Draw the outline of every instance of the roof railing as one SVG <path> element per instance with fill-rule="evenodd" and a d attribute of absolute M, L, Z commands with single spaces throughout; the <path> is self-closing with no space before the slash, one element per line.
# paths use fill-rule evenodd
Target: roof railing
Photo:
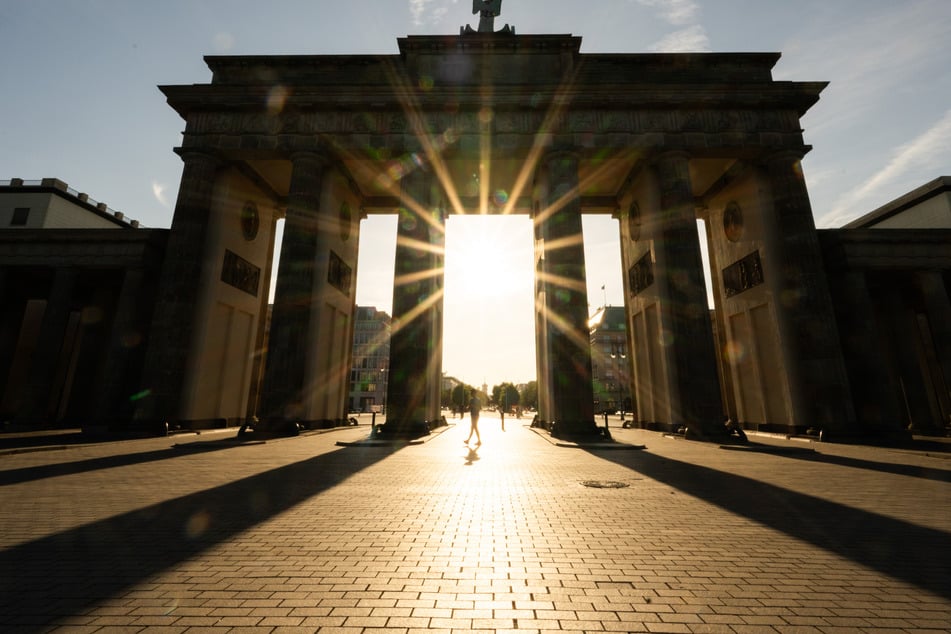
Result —
<path fill-rule="evenodd" d="M 85 193 L 68 186 L 65 182 L 55 178 L 46 178 L 39 180 L 25 180 L 18 177 L 0 181 L 0 187 L 50 187 L 66 193 L 81 202 L 92 206 L 102 213 L 111 214 L 116 220 L 133 228 L 141 228 L 138 220 L 126 220 L 124 213 L 111 209 L 104 203 L 91 198 Z"/>

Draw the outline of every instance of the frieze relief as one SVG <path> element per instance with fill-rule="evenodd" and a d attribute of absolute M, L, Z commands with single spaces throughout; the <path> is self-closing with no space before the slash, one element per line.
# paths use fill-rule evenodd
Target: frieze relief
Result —
<path fill-rule="evenodd" d="M 600 128 L 602 131 L 615 132 L 626 132 L 632 129 L 630 112 L 626 111 L 608 111 L 601 114 L 601 124 Z"/>
<path fill-rule="evenodd" d="M 598 117 L 596 112 L 592 111 L 575 111 L 568 114 L 568 129 L 572 132 L 592 132 L 597 131 L 598 125 Z"/>
<path fill-rule="evenodd" d="M 540 132 L 555 133 L 566 131 L 573 133 L 644 135 L 654 133 L 697 133 L 711 135 L 751 134 L 773 132 L 795 134 L 798 140 L 800 125 L 795 113 L 779 111 L 693 109 L 689 110 L 583 110 L 554 113 L 514 111 L 495 111 L 488 120 L 478 111 L 424 113 L 422 123 L 424 130 L 431 135 L 451 134 L 455 137 L 468 134 L 480 134 L 487 126 L 492 132 L 510 135 L 535 135 Z M 243 137 L 277 135 L 337 135 L 341 136 L 367 134 L 390 138 L 383 145 L 403 142 L 396 140 L 414 132 L 404 112 L 327 112 L 243 113 L 210 112 L 194 113 L 188 117 L 187 135 L 217 135 Z M 718 145 L 729 146 L 735 143 L 718 142 L 711 138 L 706 142 L 711 148 Z M 595 138 L 594 142 L 604 144 L 607 140 Z M 744 137 L 743 142 L 750 143 L 751 139 Z"/>

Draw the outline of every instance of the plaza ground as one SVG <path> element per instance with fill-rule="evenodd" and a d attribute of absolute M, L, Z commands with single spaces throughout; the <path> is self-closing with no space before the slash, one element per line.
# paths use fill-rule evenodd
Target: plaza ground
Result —
<path fill-rule="evenodd" d="M 469 419 L 457 420 L 419 444 L 369 446 L 369 416 L 358 426 L 264 442 L 239 442 L 233 429 L 158 438 L 94 443 L 66 434 L 32 438 L 0 437 L 0 630 L 7 632 L 264 632 L 562 631 L 681 632 L 947 632 L 951 621 L 951 455 L 948 444 L 934 439 L 899 448 L 840 445 L 754 435 L 747 447 L 696 443 L 647 431 L 621 429 L 616 416 L 610 421 L 617 445 L 582 447 L 561 444 L 509 416 L 505 432 L 488 412 L 481 419 L 482 447 L 465 446 Z"/>

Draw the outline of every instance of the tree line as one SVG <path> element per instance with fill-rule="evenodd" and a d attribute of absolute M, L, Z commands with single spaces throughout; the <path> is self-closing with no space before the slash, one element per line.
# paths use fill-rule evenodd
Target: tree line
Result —
<path fill-rule="evenodd" d="M 502 409 L 508 413 L 514 412 L 518 408 L 525 410 L 537 408 L 537 381 L 530 381 L 519 390 L 517 386 L 511 382 L 504 382 L 493 387 L 490 394 L 486 394 L 480 389 L 467 384 L 459 384 L 451 389 L 444 390 L 442 397 L 442 405 L 456 412 L 466 410 L 473 395 L 477 396 L 485 406 L 498 409 Z"/>

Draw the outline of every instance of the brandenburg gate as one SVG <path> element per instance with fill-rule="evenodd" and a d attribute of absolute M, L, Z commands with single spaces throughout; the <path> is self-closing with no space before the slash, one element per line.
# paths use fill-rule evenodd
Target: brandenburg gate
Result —
<path fill-rule="evenodd" d="M 140 423 L 257 417 L 262 430 L 329 423 L 346 419 L 361 219 L 370 214 L 398 214 L 388 406 L 380 434 L 401 437 L 424 436 L 440 417 L 444 232 L 448 214 L 529 214 L 534 225 L 537 369 L 540 420 L 558 437 L 595 436 L 581 214 L 609 214 L 618 220 L 629 343 L 639 424 L 661 428 L 687 428 L 696 439 L 722 435 L 725 399 L 733 399 L 745 420 L 844 430 L 855 420 L 800 160 L 807 151 L 799 119 L 817 101 L 824 82 L 773 81 L 771 72 L 779 53 L 582 54 L 580 36 L 523 34 L 492 28 L 499 2 L 485 2 L 478 31 L 468 27 L 456 36 L 404 36 L 395 55 L 210 56 L 211 83 L 160 88 L 186 123 L 179 154 L 184 164 L 146 360 L 144 390 L 135 418 Z M 705 221 L 715 300 L 717 334 L 712 327 L 697 231 L 697 218 Z M 278 272 L 271 271 L 277 220 L 285 220 Z M 273 313 L 267 318 L 269 280 L 277 274 Z M 730 372 L 718 377 L 718 354 Z"/>

